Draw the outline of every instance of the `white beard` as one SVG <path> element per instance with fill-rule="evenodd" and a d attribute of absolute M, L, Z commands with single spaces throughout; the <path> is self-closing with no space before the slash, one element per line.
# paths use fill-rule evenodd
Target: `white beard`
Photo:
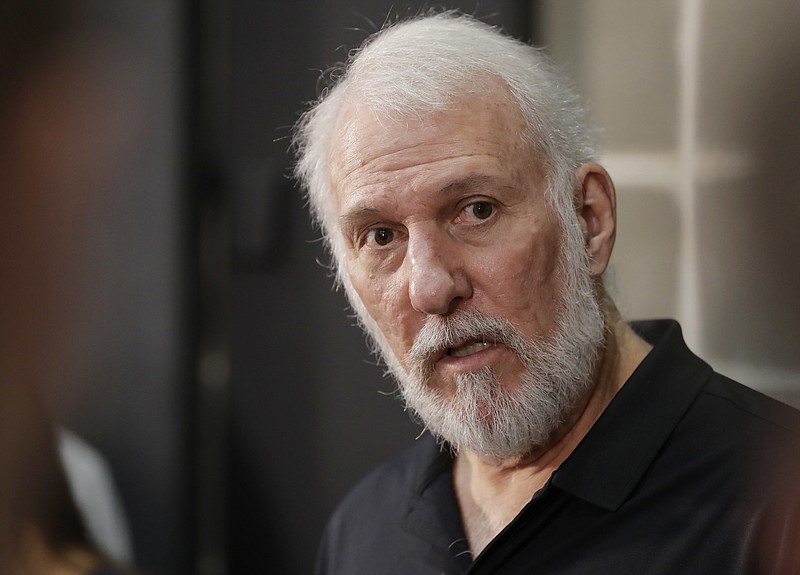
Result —
<path fill-rule="evenodd" d="M 396 378 L 404 401 L 429 431 L 457 451 L 468 450 L 487 458 L 504 459 L 524 456 L 546 445 L 564 423 L 588 397 L 593 385 L 593 372 L 603 344 L 604 320 L 588 268 L 588 263 L 577 237 L 562 247 L 561 261 L 563 305 L 558 312 L 554 333 L 535 341 L 528 340 L 506 319 L 487 316 L 473 310 L 458 311 L 448 316 L 429 316 L 406 359 L 406 369 L 401 368 L 394 354 L 387 355 L 385 346 L 381 346 L 385 359 Z M 430 384 L 434 366 L 430 360 L 431 354 L 454 345 L 457 341 L 476 337 L 501 342 L 517 355 L 524 368 L 520 383 L 512 388 L 504 385 L 491 368 L 457 375 L 455 390 L 443 391 Z"/>

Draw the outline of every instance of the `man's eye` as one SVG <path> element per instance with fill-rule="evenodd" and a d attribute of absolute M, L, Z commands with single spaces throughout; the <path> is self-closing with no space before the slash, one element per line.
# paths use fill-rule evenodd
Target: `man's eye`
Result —
<path fill-rule="evenodd" d="M 387 228 L 377 228 L 370 231 L 368 235 L 368 240 L 370 239 L 375 242 L 378 246 L 384 246 L 390 243 L 394 238 L 394 232 Z"/>
<path fill-rule="evenodd" d="M 469 205 L 466 209 L 473 217 L 479 220 L 484 220 L 490 217 L 494 211 L 494 207 L 491 203 L 487 202 L 476 202 Z"/>

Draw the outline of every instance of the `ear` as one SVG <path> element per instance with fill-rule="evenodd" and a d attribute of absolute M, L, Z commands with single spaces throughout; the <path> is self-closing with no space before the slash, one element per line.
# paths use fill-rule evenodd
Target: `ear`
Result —
<path fill-rule="evenodd" d="M 577 174 L 577 185 L 575 201 L 577 215 L 584 235 L 585 245 L 590 257 L 590 271 L 593 276 L 599 278 L 607 268 L 615 242 L 616 232 L 616 193 L 613 182 L 604 168 L 597 163 L 587 163 L 579 168 Z"/>

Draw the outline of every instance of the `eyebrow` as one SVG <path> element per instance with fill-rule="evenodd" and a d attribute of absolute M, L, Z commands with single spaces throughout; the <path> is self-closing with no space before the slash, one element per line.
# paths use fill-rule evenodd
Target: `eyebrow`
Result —
<path fill-rule="evenodd" d="M 348 232 L 357 227 L 362 222 L 377 218 L 378 214 L 380 214 L 380 210 L 371 206 L 363 206 L 346 213 L 339 217 L 339 223 L 340 227 L 343 231 Z"/>
<path fill-rule="evenodd" d="M 469 190 L 481 187 L 488 183 L 499 184 L 500 180 L 499 177 L 486 175 L 472 175 L 456 179 L 440 188 L 438 193 L 445 193 L 464 190 Z"/>

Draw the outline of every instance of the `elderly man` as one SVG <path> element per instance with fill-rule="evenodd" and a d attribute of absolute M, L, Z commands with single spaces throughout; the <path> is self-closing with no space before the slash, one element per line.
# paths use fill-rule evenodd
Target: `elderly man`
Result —
<path fill-rule="evenodd" d="M 414 19 L 381 30 L 350 58 L 334 85 L 296 126 L 297 173 L 334 257 L 337 275 L 362 323 L 396 379 L 405 402 L 429 432 L 408 451 L 372 472 L 343 502 L 327 528 L 318 563 L 319 574 L 598 573 L 749 573 L 766 564 L 758 534 L 768 503 L 750 497 L 748 478 L 758 470 L 749 463 L 761 446 L 798 445 L 798 413 L 717 374 L 687 349 L 676 322 L 625 323 L 601 284 L 616 237 L 616 196 L 611 178 L 598 162 L 578 103 L 539 52 L 469 17 L 445 12 Z"/>

